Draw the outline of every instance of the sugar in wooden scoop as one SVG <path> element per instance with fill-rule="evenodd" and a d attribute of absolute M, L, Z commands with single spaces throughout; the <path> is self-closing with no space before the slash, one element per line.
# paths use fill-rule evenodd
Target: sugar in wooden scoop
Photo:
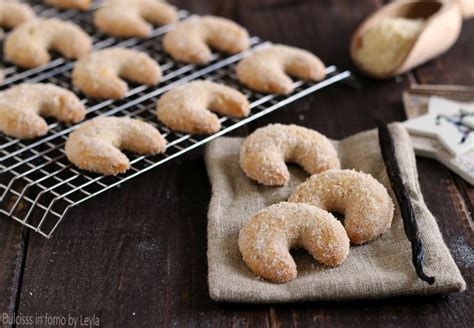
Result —
<path fill-rule="evenodd" d="M 379 75 L 388 73 L 394 70 L 400 66 L 412 48 L 423 28 L 424 24 L 424 19 L 410 19 L 398 17 L 390 17 L 382 20 L 363 34 L 361 38 L 361 45 L 357 51 L 356 56 L 361 66 L 366 70 L 375 73 Z"/>

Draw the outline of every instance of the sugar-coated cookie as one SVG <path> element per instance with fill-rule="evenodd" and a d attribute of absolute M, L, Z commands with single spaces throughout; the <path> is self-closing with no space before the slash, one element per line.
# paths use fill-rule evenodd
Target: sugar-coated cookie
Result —
<path fill-rule="evenodd" d="M 255 274 L 275 283 L 283 283 L 293 280 L 297 275 L 296 263 L 288 250 L 295 248 L 304 248 L 320 263 L 327 266 L 336 266 L 341 264 L 346 258 L 349 252 L 350 243 L 343 226 L 332 214 L 314 206 L 306 204 L 299 204 L 282 202 L 263 209 L 253 216 L 240 231 L 238 244 L 241 253 L 246 264 Z"/>
<path fill-rule="evenodd" d="M 85 108 L 76 95 L 70 91 L 52 84 L 46 84 L 39 83 L 35 84 L 21 84 L 10 88 L 0 93 L 0 131 L 10 136 L 22 139 L 29 139 L 41 136 L 47 133 L 48 129 L 47 122 L 40 116 L 49 117 L 53 117 L 62 122 L 76 123 L 84 119 L 85 115 Z"/>
<path fill-rule="evenodd" d="M 240 52 L 249 48 L 250 42 L 247 30 L 234 22 L 224 18 L 212 16 L 204 16 L 200 17 L 192 17 L 184 21 L 177 24 L 176 28 L 166 34 L 163 40 L 163 45 L 166 51 L 176 60 L 189 63 L 202 64 L 210 62 L 212 58 L 212 53 L 209 46 L 216 49 L 230 54 L 234 54 Z"/>
<path fill-rule="evenodd" d="M 53 18 L 48 19 L 36 19 L 25 22 L 13 30 L 6 39 L 4 46 L 4 53 L 6 58 L 19 66 L 27 68 L 31 68 L 43 65 L 50 61 L 50 57 L 49 50 L 56 50 L 65 57 L 71 59 L 76 59 L 90 52 L 91 48 L 91 38 L 81 28 L 72 23 Z"/>
<path fill-rule="evenodd" d="M 211 112 L 212 111 L 224 115 L 235 117 L 246 117 L 249 113 L 249 103 L 245 95 L 234 89 L 221 84 L 205 81 L 193 81 L 173 89 L 165 93 L 158 102 L 157 107 L 157 116 L 165 125 L 174 130 L 197 134 L 207 134 L 219 131 L 221 127 L 218 116 Z"/>
<path fill-rule="evenodd" d="M 289 199 L 289 202 L 307 203 L 319 207 L 328 211 L 340 213 L 344 215 L 344 226 L 350 239 L 353 244 L 362 244 L 371 241 L 388 230 L 391 225 L 394 208 L 393 202 L 387 190 L 383 185 L 370 175 L 365 173 L 352 170 L 330 170 L 325 172 L 311 176 L 302 184 L 297 187 Z"/>
<path fill-rule="evenodd" d="M 325 78 L 325 66 L 317 56 L 305 50 L 297 48 L 281 45 L 276 45 L 257 51 L 240 61 L 236 68 L 237 75 L 240 81 L 249 88 L 259 92 L 268 93 L 288 94 L 294 91 L 293 82 L 289 75 L 303 80 L 314 81 L 319 81 Z"/>
<path fill-rule="evenodd" d="M 280 186 L 286 184 L 291 177 L 285 162 L 291 162 L 299 164 L 308 172 L 312 174 L 319 173 L 331 169 L 340 168 L 340 164 L 336 150 L 329 140 L 323 135 L 313 130 L 301 126 L 293 125 L 272 124 L 256 130 L 244 140 L 240 152 L 240 165 L 247 176 L 262 184 L 272 186 Z"/>
<path fill-rule="evenodd" d="M 152 31 L 152 24 L 157 25 L 164 25 L 172 23 L 177 20 L 177 13 L 176 8 L 167 3 L 160 0 L 107 0 L 104 5 L 95 12 L 94 17 L 94 22 L 97 28 L 106 34 L 117 37 L 146 37 L 150 35 Z"/>
<path fill-rule="evenodd" d="M 11 29 L 25 22 L 34 18 L 35 14 L 29 5 L 15 1 L 11 0 L 0 0 L 0 27 Z"/>
<path fill-rule="evenodd" d="M 125 172 L 130 166 L 129 160 L 121 150 L 126 150 L 144 155 L 158 154 L 164 152 L 166 148 L 166 141 L 161 135 L 158 130 L 151 125 L 140 120 L 123 117 L 99 117 L 86 122 L 68 136 L 65 147 L 67 158 L 74 164 L 81 169 L 106 175 L 114 175 Z"/>
<path fill-rule="evenodd" d="M 120 78 L 147 85 L 154 85 L 158 84 L 162 74 L 158 63 L 147 54 L 136 50 L 123 48 L 108 48 L 90 54 L 80 59 L 75 66 L 72 74 L 73 84 L 88 96 L 97 98 L 114 99 L 123 98 L 128 90 L 128 84 Z"/>
<path fill-rule="evenodd" d="M 90 6 L 91 1 L 89 0 L 46 0 L 47 3 L 53 6 L 63 9 L 76 9 L 84 11 L 88 10 Z M 143 0 L 138 0 L 141 1 Z"/>

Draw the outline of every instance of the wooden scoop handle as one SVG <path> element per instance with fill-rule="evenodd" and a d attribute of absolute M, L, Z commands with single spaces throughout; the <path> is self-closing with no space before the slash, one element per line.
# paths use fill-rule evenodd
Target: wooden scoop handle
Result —
<path fill-rule="evenodd" d="M 466 20 L 474 17 L 474 0 L 452 0 L 459 4 L 461 8 L 461 10 L 464 20 Z"/>

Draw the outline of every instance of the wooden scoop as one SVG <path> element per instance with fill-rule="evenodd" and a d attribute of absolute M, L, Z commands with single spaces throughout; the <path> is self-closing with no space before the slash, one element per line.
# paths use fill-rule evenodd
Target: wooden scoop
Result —
<path fill-rule="evenodd" d="M 434 1 L 425 0 L 427 1 L 400 1 L 388 4 L 367 18 L 358 28 L 352 38 L 350 51 L 353 62 L 366 74 L 375 78 L 383 79 L 395 76 L 410 70 L 441 54 L 450 48 L 458 38 L 460 33 L 463 18 L 459 4 L 455 2 L 443 0 Z M 360 63 L 357 58 L 356 53 L 362 43 L 362 35 L 387 17 L 401 17 L 411 19 L 419 19 L 421 18 L 425 20 L 423 29 L 417 39 L 401 64 L 391 71 L 383 74 L 371 71 Z"/>

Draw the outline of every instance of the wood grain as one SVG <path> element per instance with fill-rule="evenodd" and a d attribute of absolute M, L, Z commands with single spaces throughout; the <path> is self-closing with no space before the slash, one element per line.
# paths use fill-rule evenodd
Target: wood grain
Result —
<path fill-rule="evenodd" d="M 474 86 L 474 45 L 472 33 L 474 26 L 474 19 L 466 21 L 464 21 L 461 34 L 454 46 L 443 55 L 423 65 L 415 70 L 416 75 L 419 83 L 426 84 L 453 84 Z"/>
<path fill-rule="evenodd" d="M 265 307 L 242 307 L 234 308 L 210 302 L 207 286 L 206 239 L 207 206 L 210 195 L 210 188 L 201 153 L 195 152 L 182 161 L 164 166 L 90 202 L 84 207 L 73 211 L 52 239 L 47 242 L 36 234 L 31 237 L 21 298 L 20 313 L 42 313 L 98 315 L 107 327 L 144 327 L 195 324 L 204 321 L 211 325 L 238 325 L 244 322 L 256 326 L 264 326 L 268 323 Z"/>
<path fill-rule="evenodd" d="M 423 84 L 448 84 L 474 86 L 474 44 L 473 39 L 474 19 L 464 21 L 461 35 L 455 45 L 443 55 L 429 62 L 415 70 L 415 75 L 418 83 Z M 474 187 L 470 185 L 458 176 L 453 174 L 454 180 L 463 198 L 462 205 L 468 213 L 467 213 L 469 224 L 472 231 L 472 218 L 474 199 Z"/>
<path fill-rule="evenodd" d="M 0 315 L 5 313 L 12 317 L 17 305 L 17 298 L 19 291 L 21 280 L 23 262 L 26 252 L 26 247 L 25 238 L 26 230 L 17 224 L 13 224 L 9 218 L 1 217 L 0 220 Z"/>
<path fill-rule="evenodd" d="M 10 311 L 15 302 L 19 303 L 19 314 L 98 315 L 103 327 L 201 326 L 373 326 L 455 326 L 466 327 L 472 324 L 474 303 L 470 290 L 462 294 L 436 297 L 414 297 L 375 301 L 328 303 L 305 303 L 273 306 L 265 305 L 217 304 L 208 297 L 206 249 L 207 210 L 211 191 L 200 149 L 102 195 L 71 211 L 50 241 L 32 233 L 22 241 L 19 227 L 0 219 L 0 291 L 0 311 Z M 349 60 L 348 47 L 351 33 L 362 19 L 380 5 L 380 1 L 320 0 L 232 0 L 177 0 L 172 2 L 178 6 L 200 14 L 211 13 L 231 18 L 246 26 L 251 33 L 272 41 L 302 47 L 315 52 L 328 64 L 335 64 L 342 68 L 354 68 Z M 376 120 L 395 121 L 405 119 L 400 93 L 411 83 L 407 75 L 393 80 L 381 82 L 360 78 L 363 88 L 359 91 L 340 85 L 332 87 L 238 130 L 235 135 L 245 135 L 257 128 L 271 122 L 295 123 L 314 128 L 333 138 L 340 138 L 375 127 Z M 432 160 L 418 159 L 420 182 L 427 204 L 437 219 L 444 237 L 469 286 L 472 286 L 472 234 L 465 222 L 473 219 L 465 195 L 472 195 L 472 189 L 458 181 L 446 168 Z M 467 53 L 474 53 L 474 25 L 467 24 L 461 36 L 461 49 L 454 48 L 440 59 L 424 65 L 415 75 L 419 82 L 468 83 L 469 75 L 463 67 Z"/>

